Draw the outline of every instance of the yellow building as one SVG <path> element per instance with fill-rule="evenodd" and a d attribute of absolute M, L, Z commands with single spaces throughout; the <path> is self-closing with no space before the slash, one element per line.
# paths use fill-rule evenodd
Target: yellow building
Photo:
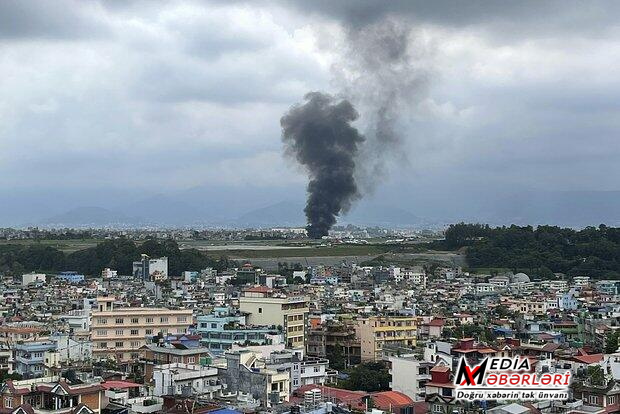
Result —
<path fill-rule="evenodd" d="M 146 344 L 146 337 L 156 335 L 160 332 L 168 334 L 186 333 L 192 324 L 192 310 L 172 310 L 165 308 L 114 308 L 115 297 L 97 297 L 97 311 L 93 311 L 91 328 L 93 347 L 93 359 L 99 359 L 114 358 L 118 361 L 126 361 L 139 358 L 139 348 Z"/>
<path fill-rule="evenodd" d="M 386 317 L 375 316 L 357 320 L 356 331 L 356 336 L 360 339 L 361 347 L 361 361 L 376 361 L 381 359 L 382 355 L 383 349 L 390 346 L 412 348 L 416 346 L 417 331 L 416 326 L 416 318 L 403 316 L 390 316 Z"/>
<path fill-rule="evenodd" d="M 247 323 L 253 325 L 261 325 L 281 327 L 284 333 L 284 338 L 286 346 L 293 347 L 304 347 L 306 334 L 307 318 L 309 310 L 307 299 L 304 295 L 287 295 L 262 286 L 245 289 L 239 299 L 239 307 L 242 312 L 246 312 L 250 314 L 247 319 Z"/>

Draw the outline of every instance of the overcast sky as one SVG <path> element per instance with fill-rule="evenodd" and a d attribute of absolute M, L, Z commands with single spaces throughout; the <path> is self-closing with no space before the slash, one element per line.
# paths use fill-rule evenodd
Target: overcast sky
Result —
<path fill-rule="evenodd" d="M 390 19 L 411 27 L 411 67 L 425 72 L 425 90 L 400 110 L 397 127 L 404 140 L 398 156 L 388 156 L 384 181 L 395 192 L 407 187 L 514 188 L 528 190 L 619 190 L 620 162 L 620 34 L 618 2 L 576 1 L 432 1 L 170 1 L 164 2 L 3 0 L 0 6 L 0 186 L 4 192 L 55 188 L 65 194 L 79 194 L 85 187 L 124 192 L 171 192 L 218 183 L 233 189 L 251 185 L 267 189 L 304 188 L 305 174 L 282 156 L 279 117 L 308 91 L 341 92 L 343 67 L 352 56 L 349 42 L 357 30 Z M 365 108 L 360 103 L 360 129 L 364 130 Z"/>

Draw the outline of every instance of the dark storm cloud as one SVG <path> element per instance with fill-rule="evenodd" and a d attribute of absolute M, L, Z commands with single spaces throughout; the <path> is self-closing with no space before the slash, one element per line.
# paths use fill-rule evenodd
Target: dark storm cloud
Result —
<path fill-rule="evenodd" d="M 99 12 L 99 5 L 95 2 L 80 2 L 68 0 L 48 1 L 18 0 L 2 0 L 0 4 L 0 39 L 14 40 L 25 39 L 56 40 L 73 40 L 96 37 L 110 34 L 108 29 Z"/>
<path fill-rule="evenodd" d="M 358 188 L 354 178 L 356 158 L 360 144 L 364 142 L 364 137 L 350 124 L 358 118 L 358 114 L 350 103 L 319 92 L 313 92 L 306 95 L 303 103 L 293 107 L 281 118 L 282 134 L 286 152 L 306 168 L 310 179 L 307 189 L 308 195 L 305 211 L 308 222 L 308 237 L 319 238 L 328 234 L 329 229 L 335 224 L 338 216 L 349 209 L 352 201 L 359 197 Z"/>
<path fill-rule="evenodd" d="M 410 18 L 417 23 L 426 23 L 455 28 L 473 27 L 500 28 L 510 32 L 496 32 L 499 37 L 510 34 L 522 37 L 535 36 L 540 33 L 552 33 L 561 30 L 572 32 L 588 32 L 595 33 L 617 25 L 617 16 L 620 11 L 620 3 L 610 0 L 595 0 L 586 2 L 574 0 L 534 0 L 512 1 L 474 0 L 465 2 L 454 0 L 394 0 L 390 1 L 368 0 L 339 1 L 323 0 L 307 1 L 301 0 L 287 0 L 280 3 L 286 6 L 295 8 L 306 13 L 315 13 L 334 18 L 351 27 L 357 27 L 369 25 L 390 15 Z M 527 27 L 528 32 L 522 31 Z"/>

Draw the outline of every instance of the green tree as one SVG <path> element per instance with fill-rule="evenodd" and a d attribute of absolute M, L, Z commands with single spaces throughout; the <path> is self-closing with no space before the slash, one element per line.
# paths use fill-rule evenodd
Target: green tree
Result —
<path fill-rule="evenodd" d="M 607 335 L 606 340 L 605 349 L 605 353 L 609 354 L 614 353 L 618 350 L 619 344 L 620 334 L 620 330 L 616 330 Z"/>
<path fill-rule="evenodd" d="M 589 366 L 587 369 L 587 375 L 590 380 L 591 384 L 601 386 L 605 385 L 605 377 L 604 372 L 600 365 L 592 365 L 594 366 Z"/>
<path fill-rule="evenodd" d="M 348 372 L 349 378 L 340 384 L 343 388 L 351 390 L 357 390 L 369 392 L 381 391 L 385 391 L 390 389 L 389 385 L 391 378 L 389 371 L 385 364 L 378 362 L 370 362 L 366 363 L 363 363 L 353 368 Z"/>
<path fill-rule="evenodd" d="M 342 347 L 340 343 L 336 343 L 332 348 L 331 353 L 328 354 L 327 357 L 329 360 L 329 365 L 334 369 L 341 371 L 346 368 L 346 363 L 344 355 L 342 351 Z"/>

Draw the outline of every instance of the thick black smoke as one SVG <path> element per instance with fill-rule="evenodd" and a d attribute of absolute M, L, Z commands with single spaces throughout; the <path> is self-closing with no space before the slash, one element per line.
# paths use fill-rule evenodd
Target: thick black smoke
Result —
<path fill-rule="evenodd" d="M 355 178 L 355 164 L 359 146 L 365 139 L 351 123 L 357 119 L 359 115 L 351 103 L 346 100 L 339 100 L 329 95 L 318 92 L 312 92 L 305 95 L 303 103 L 292 107 L 281 119 L 282 135 L 286 153 L 292 156 L 307 169 L 310 181 L 307 188 L 308 196 L 305 212 L 308 222 L 307 231 L 310 238 L 318 238 L 327 235 L 330 228 L 335 224 L 338 215 L 348 210 L 352 202 L 360 196 Z"/>

